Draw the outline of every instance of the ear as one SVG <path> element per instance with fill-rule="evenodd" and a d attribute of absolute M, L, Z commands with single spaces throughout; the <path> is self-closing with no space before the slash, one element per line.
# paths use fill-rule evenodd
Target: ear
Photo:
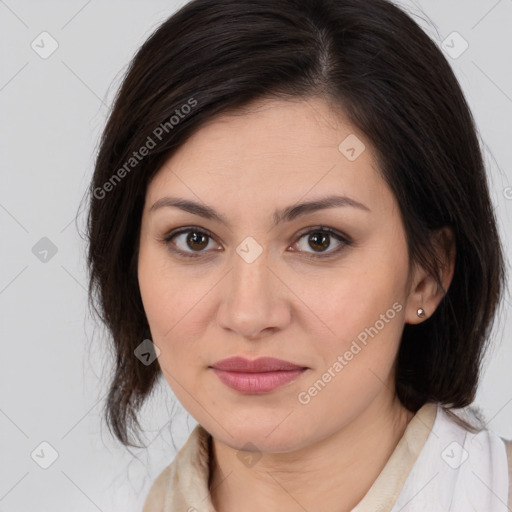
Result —
<path fill-rule="evenodd" d="M 410 288 L 406 307 L 405 322 L 409 324 L 417 324 L 422 322 L 432 315 L 441 301 L 444 295 L 444 291 L 438 284 L 434 276 L 428 273 L 428 271 L 419 265 L 415 265 L 413 269 Z M 433 234 L 433 245 L 440 263 L 439 271 L 441 282 L 445 291 L 448 291 L 454 272 L 455 256 L 456 252 L 455 247 L 455 238 L 452 230 L 447 226 L 440 229 Z M 418 315 L 418 308 L 423 308 L 425 316 L 423 318 Z"/>

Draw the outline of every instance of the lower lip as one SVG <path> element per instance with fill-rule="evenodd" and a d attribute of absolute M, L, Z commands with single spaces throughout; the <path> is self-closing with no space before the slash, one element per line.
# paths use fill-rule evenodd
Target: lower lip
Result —
<path fill-rule="evenodd" d="M 303 368 L 294 370 L 263 372 L 265 373 L 247 373 L 221 370 L 212 368 L 215 373 L 224 384 L 235 390 L 248 394 L 257 394 L 270 392 L 277 388 L 298 378 L 307 368 Z"/>

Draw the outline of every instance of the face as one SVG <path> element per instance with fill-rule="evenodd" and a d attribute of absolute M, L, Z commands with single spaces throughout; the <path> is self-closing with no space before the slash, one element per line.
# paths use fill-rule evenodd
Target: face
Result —
<path fill-rule="evenodd" d="M 276 100 L 260 101 L 234 115 L 221 115 L 202 127 L 162 166 L 148 187 L 141 227 L 138 274 L 141 293 L 154 344 L 161 350 L 157 363 L 179 401 L 213 437 L 237 450 L 249 440 L 264 452 L 285 452 L 303 447 L 334 434 L 364 412 L 373 403 L 394 394 L 393 368 L 404 323 L 410 283 L 406 239 L 396 200 L 378 172 L 377 163 L 368 141 L 323 99 L 293 101 Z M 264 388 L 269 379 L 247 376 L 237 381 L 261 386 L 253 391 L 229 387 L 212 365 L 233 355 L 253 360 L 264 356 L 282 359 L 302 368 L 274 389 Z M 336 195 L 330 207 L 299 207 L 302 203 L 314 203 Z M 192 202 L 217 214 L 208 217 L 198 208 L 189 208 Z M 183 201 L 181 207 L 171 204 L 171 199 Z"/>

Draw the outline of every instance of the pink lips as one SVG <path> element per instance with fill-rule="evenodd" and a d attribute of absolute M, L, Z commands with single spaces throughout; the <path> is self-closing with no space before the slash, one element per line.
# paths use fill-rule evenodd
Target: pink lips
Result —
<path fill-rule="evenodd" d="M 252 361 L 241 357 L 234 357 L 222 360 L 212 365 L 212 369 L 222 382 L 233 389 L 248 394 L 257 394 L 269 392 L 278 387 L 294 380 L 304 372 L 307 368 L 279 359 L 268 357 L 263 357 Z"/>

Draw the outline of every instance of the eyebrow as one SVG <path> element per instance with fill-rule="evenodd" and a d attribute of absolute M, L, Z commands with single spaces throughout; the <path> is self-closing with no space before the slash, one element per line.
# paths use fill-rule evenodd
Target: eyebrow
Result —
<path fill-rule="evenodd" d="M 351 207 L 370 212 L 370 209 L 365 205 L 357 201 L 346 196 L 331 195 L 323 198 L 288 206 L 281 210 L 276 210 L 273 215 L 274 225 L 277 225 L 283 222 L 290 222 L 299 217 L 320 210 L 339 207 Z M 182 210 L 205 218 L 219 222 L 230 227 L 230 223 L 219 213 L 209 206 L 181 198 L 166 196 L 156 201 L 151 207 L 149 211 L 150 213 L 164 207 L 176 207 Z"/>

